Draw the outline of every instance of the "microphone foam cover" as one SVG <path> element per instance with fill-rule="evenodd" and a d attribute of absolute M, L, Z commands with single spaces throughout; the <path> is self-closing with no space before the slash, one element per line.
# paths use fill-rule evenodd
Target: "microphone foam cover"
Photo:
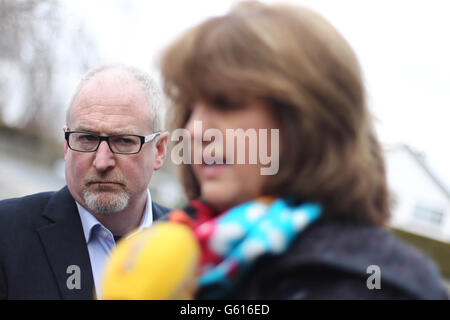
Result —
<path fill-rule="evenodd" d="M 191 229 L 183 224 L 166 221 L 162 222 L 156 222 L 149 228 L 119 242 L 106 264 L 102 284 L 101 295 L 102 299 L 141 300 L 191 299 L 192 299 L 196 283 L 196 277 L 200 256 L 200 247 Z"/>

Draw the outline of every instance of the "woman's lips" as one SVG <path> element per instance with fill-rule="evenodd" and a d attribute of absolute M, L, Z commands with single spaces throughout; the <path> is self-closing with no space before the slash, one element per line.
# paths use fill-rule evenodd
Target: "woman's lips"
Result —
<path fill-rule="evenodd" d="M 201 175 L 206 179 L 209 179 L 214 178 L 221 174 L 222 171 L 226 169 L 226 168 L 230 166 L 226 164 L 212 164 L 210 165 L 204 164 L 200 166 Z"/>

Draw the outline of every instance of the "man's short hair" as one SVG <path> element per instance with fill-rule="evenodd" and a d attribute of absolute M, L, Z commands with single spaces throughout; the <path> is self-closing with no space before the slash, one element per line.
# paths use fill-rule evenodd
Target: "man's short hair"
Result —
<path fill-rule="evenodd" d="M 151 125 L 154 132 L 162 130 L 163 121 L 162 98 L 162 94 L 160 89 L 157 84 L 148 73 L 133 66 L 119 65 L 104 65 L 99 67 L 89 70 L 82 78 L 74 94 L 73 95 L 66 113 L 66 125 L 70 128 L 70 111 L 75 99 L 87 81 L 94 78 L 98 74 L 105 71 L 116 69 L 125 71 L 138 81 L 147 96 L 148 101 L 151 111 L 151 115 L 152 121 Z"/>

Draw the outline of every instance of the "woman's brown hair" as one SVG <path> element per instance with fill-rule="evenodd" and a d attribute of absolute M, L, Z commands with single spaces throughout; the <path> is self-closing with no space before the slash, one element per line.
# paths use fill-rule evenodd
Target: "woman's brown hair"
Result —
<path fill-rule="evenodd" d="M 165 91 L 173 106 L 171 123 L 174 128 L 184 127 L 189 118 L 191 107 L 195 101 L 205 100 L 215 103 L 243 104 L 249 101 L 259 101 L 266 105 L 280 125 L 280 134 L 282 138 L 282 150 L 279 173 L 268 179 L 264 189 L 265 194 L 283 197 L 293 196 L 300 200 L 315 201 L 321 203 L 329 217 L 380 224 L 385 223 L 389 215 L 387 186 L 382 151 L 373 130 L 365 99 L 365 90 L 360 67 L 354 52 L 344 38 L 323 18 L 306 8 L 284 4 L 268 5 L 257 2 L 242 2 L 224 16 L 212 18 L 187 31 L 164 52 L 161 63 Z M 201 190 L 189 165 L 181 165 L 182 180 L 189 199 L 198 197 Z"/>

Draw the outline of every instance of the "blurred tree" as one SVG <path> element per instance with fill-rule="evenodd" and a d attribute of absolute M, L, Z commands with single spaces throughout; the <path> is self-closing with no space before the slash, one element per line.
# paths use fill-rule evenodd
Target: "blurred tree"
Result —
<path fill-rule="evenodd" d="M 89 68 L 97 58 L 97 50 L 82 27 L 74 28 L 66 23 L 70 16 L 58 0 L 0 0 L 0 122 L 20 128 L 21 132 L 29 136 L 47 139 L 55 134 L 55 125 L 61 126 L 59 120 L 64 112 L 66 101 L 66 94 L 60 91 L 68 88 L 60 82 L 72 74 L 78 76 Z M 5 116 L 8 112 L 13 115 L 13 121 L 7 121 Z"/>

